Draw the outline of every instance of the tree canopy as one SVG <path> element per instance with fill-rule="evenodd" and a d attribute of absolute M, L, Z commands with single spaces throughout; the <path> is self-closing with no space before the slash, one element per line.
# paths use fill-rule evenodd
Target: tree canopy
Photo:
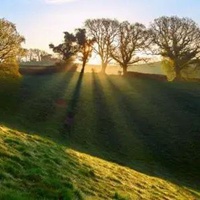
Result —
<path fill-rule="evenodd" d="M 101 72 L 105 74 L 107 65 L 112 61 L 117 62 L 123 69 L 125 75 L 129 66 L 138 62 L 147 60 L 147 53 L 145 56 L 145 52 L 152 52 L 152 55 L 158 55 L 162 56 L 164 65 L 168 67 L 179 80 L 186 68 L 191 69 L 195 66 L 199 65 L 200 61 L 200 29 L 196 23 L 192 19 L 186 18 L 180 18 L 175 16 L 169 17 L 164 16 L 156 19 L 150 24 L 150 28 L 148 29 L 142 24 L 137 22 L 133 24 L 129 23 L 128 21 L 120 22 L 116 20 L 103 18 L 95 19 L 89 19 L 84 22 L 85 28 L 77 28 L 75 34 L 64 32 L 64 42 L 56 46 L 50 43 L 50 48 L 52 48 L 54 52 L 58 53 L 63 56 L 63 59 L 66 60 L 76 55 L 82 62 L 82 69 L 84 69 L 85 65 L 93 53 L 99 56 L 101 60 L 101 66 L 102 64 Z"/>
<path fill-rule="evenodd" d="M 64 32 L 64 42 L 56 46 L 52 44 L 49 45 L 49 47 L 54 51 L 52 52 L 59 53 L 61 55 L 62 55 L 63 60 L 67 60 L 76 54 L 77 50 L 75 45 L 76 39 L 76 37 L 72 34 L 68 32 Z"/>
<path fill-rule="evenodd" d="M 92 47 L 95 41 L 93 37 L 92 39 L 88 38 L 86 31 L 85 29 L 78 28 L 80 29 L 76 29 L 76 33 L 75 34 L 67 32 L 64 32 L 64 43 L 57 45 L 59 46 L 55 46 L 52 44 L 48 45 L 53 49 L 53 51 L 62 55 L 64 60 L 66 61 L 74 56 L 78 57 L 81 62 L 82 60 L 82 73 L 84 70 L 85 66 L 92 54 Z"/>
<path fill-rule="evenodd" d="M 177 79 L 181 79 L 181 71 L 186 68 L 191 64 L 198 62 L 200 57 L 200 30 L 198 26 L 192 19 L 186 18 L 181 18 L 175 16 L 171 17 L 162 17 L 155 19 L 150 28 L 150 34 L 153 44 L 152 49 L 155 54 L 159 54 L 165 58 L 169 59 L 173 62 L 173 66 L 176 78 Z"/>
<path fill-rule="evenodd" d="M 91 39 L 87 37 L 86 30 L 84 29 L 77 29 L 76 32 L 76 38 L 77 46 L 79 57 L 79 58 L 82 62 L 82 71 L 84 71 L 85 66 L 92 54 L 92 48 L 95 41 L 95 39 L 93 38 Z"/>
<path fill-rule="evenodd" d="M 101 59 L 102 69 L 102 73 L 105 73 L 107 65 L 112 59 L 110 53 L 112 46 L 118 33 L 119 22 L 116 20 L 101 18 L 103 19 L 89 19 L 85 21 L 85 26 L 88 32 L 91 37 L 95 38 L 96 45 L 93 46 L 93 49 L 95 53 L 99 55 Z"/>
<path fill-rule="evenodd" d="M 16 58 L 21 52 L 21 44 L 25 41 L 24 37 L 19 34 L 17 30 L 15 25 L 11 22 L 5 19 L 0 19 L 0 63 L 6 63 L 11 62 L 14 60 L 16 60 Z"/>
<path fill-rule="evenodd" d="M 136 55 L 136 53 L 137 53 L 144 50 L 144 48 L 148 46 L 148 34 L 146 29 L 144 25 L 139 23 L 136 23 L 131 25 L 129 22 L 125 21 L 126 22 L 122 22 L 119 26 L 118 33 L 116 39 L 116 41 L 112 47 L 110 54 L 113 59 L 123 68 L 123 72 L 125 76 L 128 66 L 130 65 L 138 62 L 144 60 L 144 58 L 140 56 Z"/>

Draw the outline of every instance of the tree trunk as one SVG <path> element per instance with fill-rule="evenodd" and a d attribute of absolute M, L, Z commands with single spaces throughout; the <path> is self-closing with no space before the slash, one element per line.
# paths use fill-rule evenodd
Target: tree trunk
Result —
<path fill-rule="evenodd" d="M 82 64 L 81 74 L 82 73 L 84 73 L 86 62 L 86 60 L 84 60 Z"/>
<path fill-rule="evenodd" d="M 102 61 L 102 67 L 101 72 L 102 74 L 106 74 L 106 71 L 107 63 L 103 63 Z"/>
<path fill-rule="evenodd" d="M 176 66 L 174 66 L 175 70 L 175 76 L 174 81 L 181 80 L 182 78 L 181 74 L 181 70 Z"/>
<path fill-rule="evenodd" d="M 125 66 L 127 65 L 123 66 L 123 75 L 126 76 L 127 74 L 127 66 Z"/>

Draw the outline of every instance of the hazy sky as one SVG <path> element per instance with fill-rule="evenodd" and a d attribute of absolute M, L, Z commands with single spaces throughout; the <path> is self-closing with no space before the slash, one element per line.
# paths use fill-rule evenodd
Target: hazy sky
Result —
<path fill-rule="evenodd" d="M 167 15 L 177 15 L 181 17 L 189 17 L 196 21 L 200 26 L 200 0 L 0 0 L 0 18 L 5 18 L 16 24 L 18 30 L 26 39 L 26 48 L 38 48 L 50 51 L 49 50 L 48 46 L 50 42 L 57 44 L 62 41 L 64 31 L 72 31 L 76 28 L 82 27 L 85 20 L 89 18 L 115 18 L 121 21 L 123 20 L 127 20 L 131 22 L 140 22 L 147 25 L 154 19 L 160 16 Z"/>

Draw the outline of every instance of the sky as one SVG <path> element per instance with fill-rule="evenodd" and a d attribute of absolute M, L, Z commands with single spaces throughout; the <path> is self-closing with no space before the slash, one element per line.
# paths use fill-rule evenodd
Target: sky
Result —
<path fill-rule="evenodd" d="M 118 19 L 120 21 L 127 20 L 132 23 L 137 22 L 143 23 L 147 26 L 156 18 L 163 16 L 169 16 L 176 15 L 180 17 L 188 17 L 193 19 L 196 23 L 200 25 L 200 0 L 0 0 L 0 18 L 5 18 L 15 24 L 19 33 L 25 37 L 26 41 L 24 47 L 29 48 L 37 48 L 51 52 L 49 48 L 49 44 L 52 43 L 56 45 L 62 42 L 63 38 L 63 31 L 73 32 L 74 29 L 83 27 L 85 19 L 104 18 Z"/>

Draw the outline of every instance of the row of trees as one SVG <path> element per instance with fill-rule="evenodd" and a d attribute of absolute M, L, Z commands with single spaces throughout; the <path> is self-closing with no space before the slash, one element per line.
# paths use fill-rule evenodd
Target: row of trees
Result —
<path fill-rule="evenodd" d="M 31 48 L 29 49 L 21 48 L 20 52 L 21 53 L 17 55 L 16 58 L 19 63 L 22 62 L 38 62 L 46 60 L 47 58 L 51 58 L 52 56 L 52 55 L 45 51 L 40 49 L 34 48 L 36 49 Z"/>
<path fill-rule="evenodd" d="M 126 74 L 128 66 L 141 61 L 145 61 L 146 57 L 140 56 L 145 53 L 152 55 L 160 55 L 164 60 L 171 64 L 177 79 L 181 78 L 181 71 L 186 68 L 190 67 L 192 63 L 198 66 L 200 57 L 200 30 L 197 24 L 193 20 L 186 18 L 180 18 L 175 16 L 171 17 L 162 17 L 155 19 L 148 29 L 141 23 L 130 24 L 128 21 L 120 22 L 116 20 L 101 18 L 103 19 L 87 19 L 84 24 L 84 29 L 77 29 L 75 35 L 66 31 L 64 34 L 64 42 L 56 46 L 49 44 L 53 51 L 61 54 L 65 60 L 76 55 L 83 61 L 83 68 L 90 57 L 92 52 L 96 53 L 101 59 L 102 73 L 105 73 L 107 65 L 111 60 L 115 60 L 123 69 L 123 73 Z"/>
<path fill-rule="evenodd" d="M 42 61 L 44 57 L 49 56 L 50 56 L 50 54 L 43 50 L 36 48 L 32 49 L 34 48 L 29 48 L 31 49 L 25 49 L 25 52 L 23 56 L 22 55 L 22 59 L 25 59 L 25 61 Z"/>
<path fill-rule="evenodd" d="M 181 74 L 183 70 L 190 67 L 199 65 L 200 61 L 200 28 L 192 19 L 175 17 L 161 17 L 153 21 L 147 29 L 143 24 L 139 23 L 130 24 L 128 21 L 120 22 L 116 20 L 101 18 L 103 19 L 89 19 L 85 21 L 83 29 L 76 29 L 75 33 L 64 32 L 64 42 L 56 46 L 50 43 L 50 47 L 53 51 L 62 55 L 63 60 L 67 60 L 75 56 L 81 60 L 83 64 L 83 69 L 94 51 L 101 59 L 102 69 L 102 73 L 105 73 L 107 65 L 111 60 L 115 60 L 123 69 L 125 75 L 127 72 L 128 66 L 141 61 L 146 61 L 146 58 L 142 56 L 142 54 L 161 55 L 165 64 L 169 65 L 172 69 L 177 79 L 181 78 Z M 26 55 L 27 51 L 20 46 L 26 40 L 17 31 L 15 25 L 5 19 L 0 19 L 0 63 L 5 63 L 14 62 L 22 56 Z M 35 58 L 39 60 L 47 54 L 37 49 L 30 49 L 28 52 L 31 60 Z"/>

